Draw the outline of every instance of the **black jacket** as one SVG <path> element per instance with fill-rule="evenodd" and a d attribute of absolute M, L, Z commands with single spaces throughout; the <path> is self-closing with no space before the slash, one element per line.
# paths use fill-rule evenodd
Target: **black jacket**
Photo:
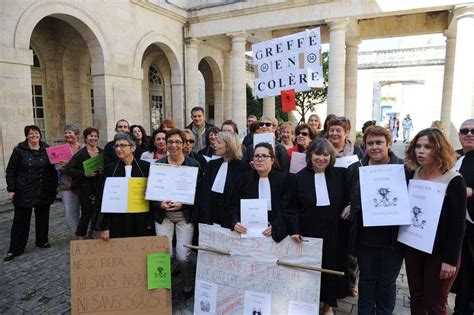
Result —
<path fill-rule="evenodd" d="M 271 193 L 271 200 L 272 210 L 267 212 L 269 221 L 272 226 L 272 238 L 278 242 L 287 236 L 286 227 L 283 223 L 281 205 L 283 196 L 286 186 L 287 176 L 273 169 L 268 175 L 268 179 L 270 183 Z M 236 223 L 240 222 L 240 199 L 259 199 L 259 180 L 260 178 L 258 174 L 255 170 L 249 170 L 240 177 L 236 193 L 232 214 L 232 222 L 231 226 L 234 227 Z"/>
<path fill-rule="evenodd" d="M 465 156 L 461 167 L 459 171 L 464 178 L 467 186 L 468 187 L 474 188 L 474 150 L 469 152 L 464 155 L 463 150 L 458 150 L 457 152 L 460 157 Z M 472 220 L 474 220 L 474 197 L 468 197 L 467 200 L 467 209 Z M 473 225 L 470 223 L 466 223 L 468 224 Z"/>
<path fill-rule="evenodd" d="M 199 168 L 197 181 L 196 185 L 196 189 L 194 205 L 183 205 L 181 211 L 182 211 L 187 223 L 191 222 L 195 223 L 195 217 L 199 206 L 199 202 L 200 198 L 199 191 L 200 184 L 202 180 L 202 175 L 199 163 L 194 159 L 188 156 L 185 156 L 185 159 L 182 165 L 185 166 L 197 167 Z M 150 208 L 154 215 L 155 221 L 161 224 L 166 216 L 166 211 L 161 208 L 161 202 L 155 201 L 150 201 Z M 167 156 L 156 162 L 158 163 L 169 164 L 168 160 L 168 156 Z"/>
<path fill-rule="evenodd" d="M 348 169 L 348 178 L 347 183 L 349 186 L 345 188 L 350 189 L 351 217 L 351 225 L 349 235 L 349 246 L 350 250 L 355 252 L 359 243 L 362 229 L 365 229 L 364 234 L 373 236 L 375 242 L 379 245 L 383 243 L 390 248 L 398 248 L 399 244 L 397 240 L 399 226 L 364 227 L 362 220 L 362 208 L 359 173 L 359 167 L 368 165 L 369 160 L 369 156 L 365 156 L 358 162 L 351 164 Z M 403 160 L 399 158 L 392 152 L 388 153 L 390 159 L 388 164 L 404 164 Z M 409 175 L 408 169 L 405 167 L 406 180 L 408 181 Z"/>
<path fill-rule="evenodd" d="M 223 194 L 217 193 L 212 191 L 213 184 L 219 170 L 224 161 L 223 159 L 209 161 L 209 162 L 204 174 L 201 192 L 202 196 L 198 218 L 198 223 L 212 224 L 216 223 L 225 228 L 229 228 L 233 227 L 232 222 L 232 208 L 235 203 L 236 193 L 236 189 L 239 181 L 239 177 L 247 170 L 246 166 L 242 160 L 234 160 L 229 162 Z"/>
<path fill-rule="evenodd" d="M 58 186 L 58 178 L 54 165 L 50 164 L 46 151 L 48 145 L 44 142 L 40 142 L 40 146 L 39 150 L 33 150 L 29 148 L 27 140 L 20 143 L 14 149 L 7 166 L 6 173 L 7 191 L 16 193 L 13 200 L 14 205 L 18 207 L 33 207 L 39 205 L 49 205 L 54 202 L 56 195 L 56 190 Z"/>
<path fill-rule="evenodd" d="M 93 177 L 85 177 L 84 172 L 83 162 L 91 158 L 87 150 L 87 146 L 77 152 L 66 166 L 65 170 L 65 174 L 72 177 L 72 183 L 71 187 L 73 190 L 78 189 L 85 186 L 94 186 L 97 188 L 99 187 L 101 178 L 100 174 Z M 99 154 L 103 154 L 103 149 L 98 148 Z"/>
<path fill-rule="evenodd" d="M 104 167 L 108 165 L 109 164 L 115 164 L 119 159 L 116 154 L 115 150 L 113 147 L 115 143 L 116 142 L 112 140 L 105 145 L 104 150 Z"/>

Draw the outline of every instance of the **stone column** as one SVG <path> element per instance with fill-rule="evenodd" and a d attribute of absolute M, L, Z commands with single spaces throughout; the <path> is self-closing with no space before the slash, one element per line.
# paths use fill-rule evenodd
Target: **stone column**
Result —
<path fill-rule="evenodd" d="M 227 120 L 232 118 L 232 76 L 231 63 L 232 59 L 231 58 L 231 54 L 228 52 L 224 52 L 224 120 Z"/>
<path fill-rule="evenodd" d="M 451 105 L 451 124 L 444 127 L 450 129 L 450 140 L 455 147 L 459 147 L 457 136 L 457 131 L 464 120 L 473 117 L 474 75 L 473 68 L 474 70 L 474 42 L 471 40 L 474 33 L 474 5 L 467 6 L 456 6 L 454 13 L 454 17 L 457 21 L 455 60 L 453 76 L 452 98 Z"/>
<path fill-rule="evenodd" d="M 171 109 L 172 107 L 172 118 L 175 122 L 177 128 L 183 129 L 185 126 L 185 117 L 186 113 L 184 107 L 184 96 L 183 98 L 184 85 L 181 83 L 171 83 L 172 98 L 171 100 L 172 104 Z"/>
<path fill-rule="evenodd" d="M 441 120 L 445 129 L 447 136 L 451 135 L 450 134 L 451 116 L 451 106 L 453 86 L 454 62 L 455 58 L 456 38 L 455 36 L 456 34 L 455 30 L 448 29 L 444 33 L 446 40 L 445 63 L 444 72 L 443 89 L 441 111 Z"/>
<path fill-rule="evenodd" d="M 263 115 L 275 118 L 275 97 L 268 97 L 263 99 Z"/>
<path fill-rule="evenodd" d="M 184 116 L 185 120 L 185 126 L 191 122 L 191 109 L 196 106 L 199 106 L 199 99 L 198 62 L 198 39 L 191 38 L 186 40 L 186 96 L 186 107 Z"/>
<path fill-rule="evenodd" d="M 232 60 L 231 64 L 232 76 L 232 119 L 237 125 L 240 130 L 244 131 L 246 126 L 246 98 L 245 75 L 245 54 L 246 34 L 243 32 L 230 34 L 232 43 Z"/>
<path fill-rule="evenodd" d="M 330 33 L 329 71 L 327 109 L 327 114 L 334 114 L 340 116 L 344 115 L 344 109 L 345 75 L 345 40 L 346 26 L 348 22 L 347 19 L 339 19 L 335 20 L 331 20 L 327 21 Z"/>
<path fill-rule="evenodd" d="M 345 74 L 345 102 L 344 115 L 351 121 L 352 125 L 350 136 L 351 139 L 355 139 L 356 126 L 357 100 L 357 83 L 358 61 L 358 46 L 360 43 L 360 39 L 356 38 L 353 38 L 346 41 L 346 51 Z"/>

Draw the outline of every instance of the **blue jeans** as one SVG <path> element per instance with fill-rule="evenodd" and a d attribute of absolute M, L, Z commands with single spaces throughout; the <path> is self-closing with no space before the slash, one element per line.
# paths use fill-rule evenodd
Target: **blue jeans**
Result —
<path fill-rule="evenodd" d="M 370 315 L 375 314 L 379 315 L 386 314 L 392 314 L 395 306 L 396 292 L 396 280 L 399 274 L 403 260 L 403 254 L 400 249 L 396 250 L 380 247 L 374 247 L 366 245 L 358 245 L 358 259 L 360 271 L 359 288 L 358 311 L 358 315 Z"/>

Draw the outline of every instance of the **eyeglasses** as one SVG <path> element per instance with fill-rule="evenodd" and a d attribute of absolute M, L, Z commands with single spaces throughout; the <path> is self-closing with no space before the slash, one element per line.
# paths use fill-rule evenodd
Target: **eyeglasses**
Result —
<path fill-rule="evenodd" d="M 114 147 L 112 148 L 116 149 L 120 148 L 121 149 L 125 149 L 126 147 L 130 147 L 133 145 L 129 144 L 116 144 L 112 146 Z"/>
<path fill-rule="evenodd" d="M 182 145 L 183 143 L 182 141 L 178 140 L 175 141 L 169 140 L 165 143 L 170 146 L 174 144 L 178 145 Z"/>
<path fill-rule="evenodd" d="M 270 122 L 260 122 L 259 125 L 261 127 L 265 127 L 263 126 L 270 127 L 274 125 Z"/>
<path fill-rule="evenodd" d="M 195 140 L 189 139 L 191 140 L 186 140 L 186 143 L 189 144 L 194 144 L 195 142 Z"/>
<path fill-rule="evenodd" d="M 459 130 L 459 133 L 462 135 L 468 135 L 470 133 L 472 135 L 474 135 L 474 129 L 464 128 L 463 128 Z"/>
<path fill-rule="evenodd" d="M 303 130 L 303 132 L 299 131 L 297 133 L 296 131 L 296 136 L 300 136 L 299 135 L 306 137 L 310 135 L 309 134 L 308 132 L 304 132 Z"/>
<path fill-rule="evenodd" d="M 265 161 L 270 158 L 272 157 L 269 155 L 254 155 L 253 158 L 254 160 L 261 161 Z"/>

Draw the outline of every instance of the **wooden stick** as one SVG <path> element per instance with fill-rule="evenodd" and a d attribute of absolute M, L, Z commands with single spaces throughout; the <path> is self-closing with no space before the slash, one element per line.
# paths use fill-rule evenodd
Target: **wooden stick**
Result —
<path fill-rule="evenodd" d="M 339 276 L 343 276 L 346 274 L 343 272 L 320 268 L 312 266 L 305 265 L 288 262 L 277 260 L 277 265 L 287 266 L 289 267 L 298 268 L 316 271 L 330 274 Z"/>
<path fill-rule="evenodd" d="M 188 245 L 183 245 L 184 247 L 197 250 L 201 250 L 215 253 L 219 254 L 226 255 L 230 256 L 232 254 L 228 251 L 225 251 L 213 248 L 200 246 Z"/>

